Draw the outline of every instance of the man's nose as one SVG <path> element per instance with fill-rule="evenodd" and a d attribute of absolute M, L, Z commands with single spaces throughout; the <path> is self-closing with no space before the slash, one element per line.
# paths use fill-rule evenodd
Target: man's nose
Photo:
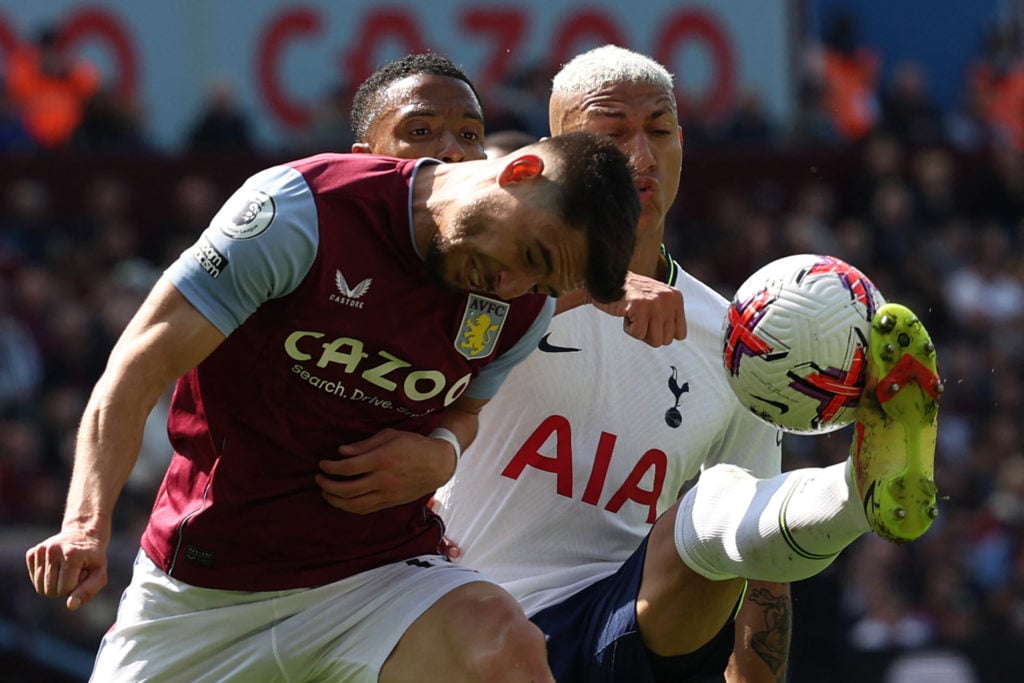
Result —
<path fill-rule="evenodd" d="M 625 151 L 629 158 L 631 165 L 635 171 L 640 172 L 649 171 L 655 164 L 655 159 L 650 145 L 645 135 L 635 135 L 629 142 Z"/>
<path fill-rule="evenodd" d="M 435 157 L 447 163 L 454 163 L 463 161 L 465 156 L 462 148 L 456 135 L 450 131 L 445 131 L 440 138 L 440 145 Z"/>

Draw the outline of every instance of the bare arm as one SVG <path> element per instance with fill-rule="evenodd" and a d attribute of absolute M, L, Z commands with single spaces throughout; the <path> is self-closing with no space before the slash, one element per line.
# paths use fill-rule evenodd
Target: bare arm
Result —
<path fill-rule="evenodd" d="M 556 302 L 556 315 L 581 305 L 591 304 L 609 315 L 623 318 L 623 328 L 625 333 L 656 348 L 686 338 L 686 325 L 682 295 L 679 290 L 655 279 L 629 272 L 625 284 L 626 293 L 622 299 L 612 304 L 592 303 L 584 290 L 569 292 L 559 297 Z"/>
<path fill-rule="evenodd" d="M 457 463 L 453 446 L 446 441 L 396 429 L 385 429 L 365 440 L 339 447 L 340 460 L 322 460 L 316 480 L 326 501 L 334 507 L 359 514 L 365 514 L 411 501 L 432 493 L 453 476 Z M 445 410 L 441 426 L 454 433 L 463 450 L 471 444 L 477 433 L 479 412 L 488 401 L 461 397 Z M 411 451 L 418 457 L 407 457 Z"/>
<path fill-rule="evenodd" d="M 789 584 L 751 580 L 748 586 L 741 609 L 736 620 L 736 636 L 734 649 L 726 673 L 727 683 L 777 683 L 785 680 L 791 638 L 792 608 Z"/>
<path fill-rule="evenodd" d="M 76 442 L 75 458 L 61 531 L 26 552 L 27 569 L 37 592 L 50 597 L 67 597 L 67 607 L 73 610 L 90 601 L 106 583 L 106 552 L 112 533 L 112 518 L 116 501 L 138 457 L 145 420 L 166 387 L 212 352 L 225 338 L 163 277 L 136 313 L 111 352 L 105 371 L 95 386 L 84 412 Z"/>

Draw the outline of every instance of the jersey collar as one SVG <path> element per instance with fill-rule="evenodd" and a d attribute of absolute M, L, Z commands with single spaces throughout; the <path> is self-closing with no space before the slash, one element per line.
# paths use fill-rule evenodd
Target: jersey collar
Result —
<path fill-rule="evenodd" d="M 675 286 L 678 275 L 678 266 L 668 251 L 666 245 L 662 242 L 660 249 L 660 255 L 662 260 L 663 258 L 666 266 L 663 281 L 670 286 Z"/>

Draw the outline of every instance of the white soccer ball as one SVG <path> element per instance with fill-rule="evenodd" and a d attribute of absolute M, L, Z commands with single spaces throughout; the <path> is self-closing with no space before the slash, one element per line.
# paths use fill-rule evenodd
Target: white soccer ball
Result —
<path fill-rule="evenodd" d="M 872 282 L 862 272 L 838 258 L 825 255 L 801 254 L 779 258 L 756 271 L 740 286 L 732 300 L 723 325 L 723 359 L 729 383 L 742 404 L 762 420 L 786 432 L 807 434 L 832 432 L 851 423 L 866 379 L 867 351 L 871 319 L 885 301 Z"/>

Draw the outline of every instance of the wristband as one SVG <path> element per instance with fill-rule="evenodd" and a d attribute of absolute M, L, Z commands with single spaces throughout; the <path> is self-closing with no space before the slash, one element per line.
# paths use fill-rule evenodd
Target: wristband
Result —
<path fill-rule="evenodd" d="M 461 457 L 462 449 L 460 444 L 456 436 L 451 430 L 444 428 L 436 428 L 427 436 L 430 438 L 442 439 L 452 445 L 455 451 L 457 463 Z"/>

